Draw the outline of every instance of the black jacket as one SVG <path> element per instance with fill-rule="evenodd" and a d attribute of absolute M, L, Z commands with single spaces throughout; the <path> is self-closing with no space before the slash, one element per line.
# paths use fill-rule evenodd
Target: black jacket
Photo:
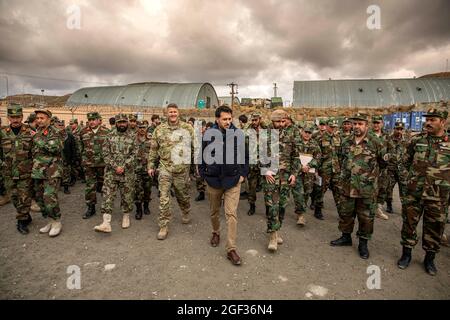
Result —
<path fill-rule="evenodd" d="M 218 189 L 229 189 L 237 185 L 241 176 L 243 177 L 247 177 L 249 170 L 249 155 L 248 151 L 245 147 L 245 139 L 244 132 L 236 127 L 232 124 L 229 129 L 233 131 L 241 139 L 226 134 L 225 130 L 221 130 L 217 124 L 214 124 L 207 132 L 211 134 L 210 130 L 218 130 L 215 132 L 220 132 L 222 139 L 218 144 L 221 145 L 223 153 L 223 159 L 222 164 L 218 163 L 207 164 L 204 157 L 205 156 L 204 151 L 207 146 L 214 142 L 214 137 L 209 141 L 202 140 L 202 148 L 201 161 L 199 166 L 199 173 L 211 187 Z M 238 157 L 238 148 L 244 146 L 244 151 L 242 164 L 239 164 Z M 228 152 L 233 152 L 233 161 L 226 162 L 226 156 Z M 227 150 L 227 145 L 235 147 L 231 150 Z M 215 156 L 215 151 L 211 152 L 213 157 Z M 227 144 L 227 139 L 229 140 Z"/>

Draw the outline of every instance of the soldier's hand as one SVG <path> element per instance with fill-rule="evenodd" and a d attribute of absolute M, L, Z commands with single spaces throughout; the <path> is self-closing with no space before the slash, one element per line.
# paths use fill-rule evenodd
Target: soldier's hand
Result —
<path fill-rule="evenodd" d="M 245 179 L 243 176 L 240 176 L 239 183 L 243 183 Z"/>
<path fill-rule="evenodd" d="M 273 177 L 274 173 L 272 171 L 268 171 L 265 176 L 267 182 L 271 184 L 274 184 L 275 182 L 275 178 Z"/>
<path fill-rule="evenodd" d="M 155 169 L 149 169 L 148 172 L 149 176 L 154 177 L 155 173 Z"/>
<path fill-rule="evenodd" d="M 295 186 L 296 182 L 296 179 L 295 175 L 291 175 L 288 180 L 290 182 L 290 186 Z"/>
<path fill-rule="evenodd" d="M 308 173 L 310 169 L 311 168 L 307 165 L 303 166 L 302 169 L 303 173 Z"/>

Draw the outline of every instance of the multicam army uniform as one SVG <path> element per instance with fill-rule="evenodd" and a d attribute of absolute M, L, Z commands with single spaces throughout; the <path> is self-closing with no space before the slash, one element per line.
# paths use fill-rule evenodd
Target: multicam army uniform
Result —
<path fill-rule="evenodd" d="M 172 159 L 172 154 L 175 147 L 179 145 L 183 138 L 187 139 L 186 136 L 190 134 L 190 139 L 191 155 L 189 155 L 191 162 L 194 153 L 193 148 L 194 134 L 192 126 L 179 120 L 177 124 L 171 125 L 168 123 L 161 123 L 155 130 L 151 142 L 151 149 L 148 161 L 148 169 L 159 170 L 159 174 L 158 178 L 160 195 L 160 212 L 158 222 L 160 228 L 166 227 L 171 220 L 170 203 L 170 191 L 173 185 L 178 203 L 184 217 L 188 217 L 190 213 L 189 177 L 190 165 L 193 162 L 187 163 L 174 163 Z M 159 166 L 156 165 L 159 159 Z"/>
<path fill-rule="evenodd" d="M 87 205 L 96 205 L 96 192 L 101 192 L 104 182 L 104 174 L 105 164 L 103 152 L 103 147 L 107 138 L 109 130 L 100 125 L 95 131 L 88 126 L 80 130 L 80 152 L 86 181 L 85 194 L 85 200 Z"/>
<path fill-rule="evenodd" d="M 305 212 L 305 204 L 304 189 L 302 173 L 301 169 L 301 165 L 300 165 L 298 173 L 296 177 L 296 183 L 291 189 L 292 194 L 294 199 L 295 209 L 295 214 L 300 214 Z M 301 142 L 302 144 L 302 139 L 300 129 L 295 125 L 293 124 L 288 127 L 284 129 L 287 129 L 293 131 L 294 141 L 298 152 Z"/>
<path fill-rule="evenodd" d="M 58 198 L 58 191 L 62 174 L 62 154 L 63 142 L 61 136 L 60 130 L 50 125 L 46 128 L 39 128 L 33 138 L 33 146 L 32 150 L 33 160 L 32 178 L 34 179 L 37 204 L 38 204 L 44 217 L 49 217 L 57 221 L 61 216 Z"/>
<path fill-rule="evenodd" d="M 425 135 L 420 135 L 413 138 L 407 150 L 407 158 L 406 163 L 409 168 L 407 191 L 402 211 L 403 223 L 401 234 L 402 239 L 401 243 L 404 247 L 412 248 L 417 244 L 418 240 L 416 229 L 422 215 L 423 215 L 423 223 L 422 246 L 424 250 L 436 253 L 439 252 L 441 238 L 444 231 L 447 215 L 446 208 L 449 202 L 450 188 L 450 141 L 447 135 L 440 137 Z"/>
<path fill-rule="evenodd" d="M 387 177 L 386 200 L 388 203 L 392 203 L 393 195 L 393 190 L 396 183 L 398 183 L 399 187 L 400 198 L 402 203 L 407 192 L 407 178 L 408 172 L 406 168 L 406 157 L 408 145 L 409 144 L 405 137 L 397 138 L 392 134 L 389 138 L 387 145 L 387 151 L 389 158 L 387 168 Z"/>
<path fill-rule="evenodd" d="M 278 170 L 274 176 L 275 180 L 275 183 L 268 183 L 264 178 L 263 186 L 265 203 L 268 208 L 267 217 L 267 232 L 270 233 L 280 230 L 284 219 L 285 211 L 289 194 L 291 188 L 288 180 L 291 175 L 299 176 L 300 163 L 295 132 L 292 126 L 289 127 L 279 130 L 279 141 L 270 141 L 270 137 L 267 137 L 267 141 L 269 142 L 268 153 L 270 157 L 278 157 Z M 279 155 L 271 155 L 271 144 L 278 143 Z M 264 133 L 270 136 L 270 130 L 274 130 L 274 128 L 271 124 L 268 131 Z M 262 167 L 267 167 L 266 165 L 262 165 Z"/>
<path fill-rule="evenodd" d="M 386 164 L 384 160 L 386 153 L 385 147 L 381 145 L 379 140 L 368 133 L 358 145 L 354 135 L 343 141 L 339 154 L 342 171 L 340 175 L 340 179 L 343 183 L 339 184 L 341 199 L 339 229 L 342 233 L 352 234 L 356 217 L 358 217 L 359 227 L 357 234 L 360 238 L 366 239 L 370 239 L 373 232 L 373 228 L 376 203 L 376 193 L 378 186 L 378 179 L 380 168 L 384 168 Z"/>
<path fill-rule="evenodd" d="M 118 189 L 120 191 L 121 197 L 121 209 L 123 214 L 129 214 L 133 209 L 134 197 L 135 177 L 136 155 L 135 136 L 126 131 L 122 132 L 115 130 L 107 135 L 102 147 L 103 158 L 106 165 L 105 168 L 103 188 L 103 201 L 101 209 L 101 213 L 111 215 L 113 211 L 115 197 Z M 124 174 L 117 174 L 115 169 L 119 167 L 124 168 Z M 120 120 L 116 119 L 116 124 Z"/>
<path fill-rule="evenodd" d="M 381 183 L 378 185 L 377 198 L 377 202 L 378 204 L 382 204 L 386 201 L 387 197 L 387 191 L 388 183 Z M 374 132 L 370 130 L 368 134 L 372 135 L 378 139 L 379 139 L 381 145 L 386 146 L 388 145 L 389 137 L 389 135 L 384 131 L 382 131 L 381 135 L 378 135 Z M 379 181 L 382 181 L 387 182 L 388 180 L 388 175 L 387 168 L 384 168 L 380 170 L 379 177 Z"/>
<path fill-rule="evenodd" d="M 28 125 L 23 124 L 17 129 L 18 133 L 16 135 L 13 129 L 9 126 L 2 127 L 0 131 L 0 144 L 3 156 L 1 160 L 1 171 L 4 176 L 6 189 L 11 195 L 12 201 L 17 212 L 16 220 L 30 220 L 30 213 L 31 199 L 33 186 L 33 182 L 31 178 L 31 173 L 33 164 L 32 157 L 32 142 L 33 132 Z M 20 114 L 13 109 L 8 108 L 8 115 L 22 115 L 21 109 Z"/>
<path fill-rule="evenodd" d="M 136 156 L 136 161 L 135 174 L 136 178 L 135 187 L 135 202 L 137 203 L 150 202 L 151 195 L 152 179 L 148 174 L 147 169 L 148 156 L 150 151 L 151 145 L 151 141 L 146 136 L 142 140 L 138 134 L 135 143 L 137 149 Z"/>

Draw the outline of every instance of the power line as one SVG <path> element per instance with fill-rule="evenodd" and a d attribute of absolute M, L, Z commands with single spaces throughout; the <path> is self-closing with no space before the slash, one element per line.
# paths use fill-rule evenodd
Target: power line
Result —
<path fill-rule="evenodd" d="M 61 81 L 79 83 L 98 84 L 108 85 L 112 85 L 112 83 L 98 82 L 89 81 L 85 81 L 66 79 L 54 78 L 41 76 L 35 75 L 31 75 L 15 73 L 7 72 L 0 72 L 0 74 L 14 76 L 22 77 L 39 79 L 57 81 Z"/>

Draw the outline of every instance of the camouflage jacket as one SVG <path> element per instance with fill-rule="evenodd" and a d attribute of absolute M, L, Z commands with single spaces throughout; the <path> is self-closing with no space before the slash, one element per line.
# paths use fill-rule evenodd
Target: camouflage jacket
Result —
<path fill-rule="evenodd" d="M 127 131 L 123 133 L 116 130 L 114 130 L 107 135 L 102 148 L 103 153 L 103 157 L 106 165 L 105 170 L 112 170 L 114 173 L 116 168 L 121 167 L 125 169 L 125 171 L 123 175 L 116 174 L 117 178 L 121 178 L 130 174 L 134 174 L 135 167 L 136 163 L 136 154 L 135 137 Z"/>
<path fill-rule="evenodd" d="M 3 175 L 6 177 L 10 177 L 13 179 L 21 179 L 30 178 L 33 164 L 32 157 L 32 141 L 34 133 L 28 125 L 24 124 L 23 123 L 17 136 L 10 127 L 2 127 L 0 131 L 0 144 L 2 151 L 1 167 Z"/>
<path fill-rule="evenodd" d="M 107 137 L 109 130 L 102 126 L 99 126 L 96 134 L 89 126 L 82 129 L 79 136 L 79 151 L 81 155 L 82 161 L 82 165 L 85 167 L 104 167 L 105 165 L 104 157 L 103 152 L 103 146 Z"/>
<path fill-rule="evenodd" d="M 264 126 L 262 125 L 255 129 L 251 126 L 247 126 L 246 129 L 242 129 L 245 135 L 245 139 L 246 147 L 247 149 L 248 147 L 251 164 L 250 162 L 250 168 L 255 168 L 259 167 L 259 138 L 261 131 L 261 130 L 265 130 L 268 129 Z M 256 162 L 257 163 L 252 163 L 252 162 Z"/>
<path fill-rule="evenodd" d="M 342 170 L 340 176 L 340 188 L 345 196 L 353 198 L 376 198 L 378 189 L 378 180 L 380 169 L 386 166 L 385 158 L 386 152 L 385 147 L 381 144 L 379 139 L 368 133 L 365 138 L 357 146 L 354 135 L 344 140 L 339 151 L 339 156 Z"/>
<path fill-rule="evenodd" d="M 320 175 L 329 175 L 336 174 L 340 172 L 340 167 L 339 158 L 337 152 L 341 145 L 341 140 L 338 134 L 331 134 L 326 132 L 322 135 L 318 134 L 316 141 L 320 148 L 322 157 L 320 165 Z"/>
<path fill-rule="evenodd" d="M 394 136 L 395 135 L 390 135 L 387 144 L 387 152 L 389 156 L 388 165 L 388 169 L 393 170 L 401 170 L 405 169 L 407 160 L 406 157 L 407 153 L 408 143 L 404 136 L 399 139 Z"/>
<path fill-rule="evenodd" d="M 147 131 L 147 135 L 148 137 L 152 137 L 153 133 L 155 130 L 157 126 L 153 124 L 152 124 L 148 126 Z"/>
<path fill-rule="evenodd" d="M 62 173 L 62 154 L 63 144 L 61 131 L 53 126 L 48 127 L 43 129 L 39 129 L 33 137 L 33 145 L 32 152 L 33 158 L 32 179 L 45 179 L 60 178 Z"/>
<path fill-rule="evenodd" d="M 448 201 L 450 190 L 450 144 L 448 136 L 439 137 L 435 137 L 427 135 L 421 135 L 413 137 L 407 149 L 406 164 L 409 171 L 408 176 L 408 192 L 415 197 L 435 201 Z"/>
<path fill-rule="evenodd" d="M 300 143 L 298 145 L 299 155 L 302 154 L 308 155 L 313 157 L 313 158 L 309 164 L 309 167 L 312 168 L 319 169 L 320 164 L 321 160 L 321 152 L 320 148 L 316 142 L 312 139 L 307 142 L 302 139 Z"/>
<path fill-rule="evenodd" d="M 194 152 L 194 128 L 187 123 L 180 121 L 175 125 L 169 125 L 169 123 L 162 123 L 155 129 L 151 141 L 151 148 L 148 160 L 148 169 L 157 169 L 159 159 L 159 167 L 173 173 L 179 173 L 190 170 L 190 166 L 193 162 Z M 190 146 L 184 146 L 190 149 L 190 155 L 183 154 L 184 147 L 182 141 L 190 144 Z M 172 156 L 179 158 L 176 160 L 186 159 L 190 158 L 190 160 L 175 164 L 173 161 Z M 190 141 L 186 136 L 190 135 Z"/>
<path fill-rule="evenodd" d="M 135 142 L 137 151 L 136 152 L 136 163 L 135 172 L 140 174 L 145 173 L 146 175 L 147 171 L 147 167 L 148 157 L 150 150 L 151 146 L 151 142 L 149 138 L 144 138 L 144 140 L 141 140 L 138 135 Z"/>

